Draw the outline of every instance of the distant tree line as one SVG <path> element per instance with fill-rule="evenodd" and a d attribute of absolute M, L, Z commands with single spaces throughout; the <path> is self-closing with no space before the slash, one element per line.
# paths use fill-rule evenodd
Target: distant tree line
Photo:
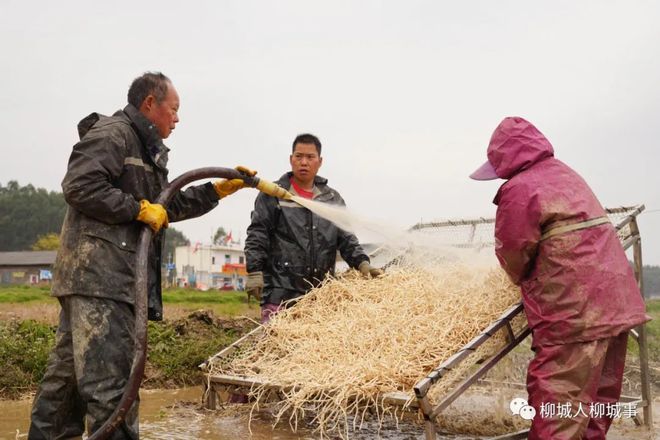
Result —
<path fill-rule="evenodd" d="M 647 296 L 660 297 L 660 266 L 643 266 L 643 280 L 645 293 Z"/>
<path fill-rule="evenodd" d="M 62 193 L 41 188 L 36 188 L 30 184 L 22 186 L 16 181 L 9 181 L 6 186 L 0 185 L 0 251 L 51 250 L 56 250 L 59 245 L 59 236 L 67 206 Z M 169 226 L 166 232 L 165 249 L 165 256 L 174 255 L 175 246 L 189 245 L 190 241 L 179 231 Z"/>
<path fill-rule="evenodd" d="M 45 236 L 50 233 L 59 233 L 61 228 L 66 208 L 66 203 L 62 193 L 51 191 L 41 188 L 36 188 L 32 185 L 20 186 L 17 181 L 9 181 L 6 187 L 0 183 L 0 251 L 11 251 L 30 250 L 40 236 Z"/>
<path fill-rule="evenodd" d="M 163 253 L 163 262 L 165 263 L 174 262 L 175 254 L 175 248 L 179 246 L 186 246 L 190 245 L 190 240 L 181 232 L 169 226 L 165 233 L 165 241 Z"/>

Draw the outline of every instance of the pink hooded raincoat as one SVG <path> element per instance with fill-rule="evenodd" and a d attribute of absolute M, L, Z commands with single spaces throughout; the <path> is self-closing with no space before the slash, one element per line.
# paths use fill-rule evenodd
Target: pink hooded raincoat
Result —
<path fill-rule="evenodd" d="M 501 186 L 494 201 L 498 207 L 495 226 L 496 254 L 502 266 L 514 282 L 521 287 L 523 302 L 529 325 L 533 332 L 533 347 L 536 353 L 528 368 L 527 383 L 529 402 L 537 411 L 528 438 L 534 440 L 571 440 L 575 439 L 604 440 L 612 421 L 611 417 L 593 417 L 577 409 L 596 403 L 616 403 L 620 397 L 628 330 L 648 320 L 643 299 L 614 228 L 606 219 L 604 210 L 584 180 L 570 168 L 553 157 L 553 148 L 547 139 L 528 121 L 515 117 L 506 119 L 495 129 L 488 148 L 488 159 L 498 177 L 509 180 Z M 570 403 L 574 414 L 569 418 L 543 416 L 543 405 Z M 575 227 L 581 223 L 580 228 L 547 236 L 548 231 L 568 225 Z"/>
<path fill-rule="evenodd" d="M 648 320 L 643 299 L 636 283 L 632 270 L 612 224 L 608 223 L 559 234 L 541 241 L 542 234 L 553 228 L 603 217 L 606 213 L 585 181 L 569 167 L 555 158 L 552 145 L 532 124 L 521 118 L 506 118 L 493 133 L 488 149 L 488 158 L 499 178 L 508 179 L 500 188 L 493 203 L 498 206 L 495 226 L 496 254 L 502 266 L 514 282 L 521 287 L 524 307 L 533 336 L 533 346 L 591 341 L 615 336 Z"/>

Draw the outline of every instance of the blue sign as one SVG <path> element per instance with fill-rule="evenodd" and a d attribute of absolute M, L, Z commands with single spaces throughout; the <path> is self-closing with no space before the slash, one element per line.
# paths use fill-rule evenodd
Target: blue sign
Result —
<path fill-rule="evenodd" d="M 40 273 L 39 278 L 42 280 L 52 280 L 52 274 L 50 270 L 40 270 Z"/>
<path fill-rule="evenodd" d="M 166 266 L 167 270 L 174 270 L 176 267 L 175 263 L 168 263 Z"/>

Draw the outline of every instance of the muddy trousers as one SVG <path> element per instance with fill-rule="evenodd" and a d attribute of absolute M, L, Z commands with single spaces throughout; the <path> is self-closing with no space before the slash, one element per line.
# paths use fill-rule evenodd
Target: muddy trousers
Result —
<path fill-rule="evenodd" d="M 528 438 L 543 440 L 604 440 L 613 418 L 592 412 L 593 405 L 598 403 L 600 408 L 618 402 L 621 392 L 627 345 L 628 331 L 614 337 L 583 343 L 574 343 L 541 347 L 536 348 L 536 355 L 529 365 L 527 379 L 527 387 L 530 405 L 535 408 L 536 412 Z M 559 405 L 566 405 L 570 403 L 570 415 L 565 414 L 559 415 Z"/>
<path fill-rule="evenodd" d="M 108 299 L 74 295 L 59 298 L 61 306 L 60 319 L 54 348 L 49 357 L 46 371 L 33 403 L 28 440 L 80 438 L 85 430 L 85 421 L 89 432 L 94 432 L 109 418 L 120 400 L 130 372 L 134 350 L 134 308 L 129 304 Z M 125 420 L 109 439 L 138 439 L 138 401 L 136 400 L 127 415 Z"/>

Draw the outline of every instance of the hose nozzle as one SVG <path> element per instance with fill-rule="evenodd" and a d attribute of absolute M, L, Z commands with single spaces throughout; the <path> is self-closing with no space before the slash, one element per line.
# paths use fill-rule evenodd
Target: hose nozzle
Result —
<path fill-rule="evenodd" d="M 275 183 L 269 181 L 261 178 L 253 178 L 255 184 L 257 184 L 253 186 L 264 193 L 268 195 L 286 200 L 292 199 L 293 195 L 288 191 Z"/>

